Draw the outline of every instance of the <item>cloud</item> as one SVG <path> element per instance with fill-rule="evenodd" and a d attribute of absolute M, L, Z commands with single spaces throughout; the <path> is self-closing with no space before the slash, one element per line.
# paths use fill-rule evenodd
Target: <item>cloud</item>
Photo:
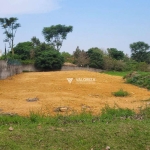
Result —
<path fill-rule="evenodd" d="M 3 17 L 1 16 L 5 17 L 6 15 L 27 14 L 47 13 L 53 10 L 60 8 L 59 4 L 60 0 L 0 0 L 0 16 Z"/>

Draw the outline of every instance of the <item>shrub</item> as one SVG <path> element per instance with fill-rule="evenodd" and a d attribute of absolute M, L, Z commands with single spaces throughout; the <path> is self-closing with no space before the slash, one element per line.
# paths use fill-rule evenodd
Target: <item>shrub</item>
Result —
<path fill-rule="evenodd" d="M 142 71 L 148 71 L 148 64 L 145 62 L 140 62 L 139 64 L 138 62 L 137 69 L 137 70 Z"/>
<path fill-rule="evenodd" d="M 111 93 L 115 96 L 118 97 L 124 97 L 129 95 L 129 93 L 128 92 L 123 90 L 124 89 L 120 89 L 119 91 Z"/>
<path fill-rule="evenodd" d="M 51 49 L 49 50 L 38 53 L 38 55 L 35 60 L 35 66 L 39 69 L 46 71 L 53 70 L 57 70 L 61 69 L 62 66 L 64 62 L 63 58 L 60 53 L 59 51 L 55 50 L 52 49 L 51 51 Z"/>
<path fill-rule="evenodd" d="M 146 88 L 150 90 L 150 72 L 149 74 L 145 74 L 139 75 L 141 74 L 133 76 L 130 77 L 130 75 L 127 79 L 126 77 L 126 82 L 129 83 L 142 87 Z"/>
<path fill-rule="evenodd" d="M 116 60 L 110 57 L 106 56 L 104 58 L 104 69 L 107 70 L 123 71 L 124 71 L 126 67 L 126 63 L 121 60 Z"/>

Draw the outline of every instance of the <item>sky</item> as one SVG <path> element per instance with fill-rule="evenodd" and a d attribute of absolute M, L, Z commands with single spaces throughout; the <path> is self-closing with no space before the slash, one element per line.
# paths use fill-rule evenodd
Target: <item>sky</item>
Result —
<path fill-rule="evenodd" d="M 87 51 L 89 48 L 96 47 L 103 49 L 105 52 L 109 48 L 116 48 L 122 51 L 126 54 L 131 55 L 129 45 L 135 42 L 142 41 L 150 45 L 150 18 L 149 20 L 150 12 L 150 0 L 37 0 L 0 0 L 0 18 L 18 17 L 18 21 L 16 21 L 22 25 L 18 29 L 14 41 L 15 46 L 20 42 L 30 41 L 33 36 L 35 36 L 40 39 L 41 42 L 44 42 L 44 36 L 42 35 L 42 31 L 44 27 L 51 27 L 49 26 L 60 24 L 68 26 L 70 25 L 73 26 L 73 32 L 67 34 L 67 39 L 63 41 L 63 44 L 60 52 L 66 51 L 72 54 L 78 46 L 82 50 Z M 4 53 L 5 44 L 3 41 L 5 38 L 4 29 L 0 28 L 0 48 Z"/>

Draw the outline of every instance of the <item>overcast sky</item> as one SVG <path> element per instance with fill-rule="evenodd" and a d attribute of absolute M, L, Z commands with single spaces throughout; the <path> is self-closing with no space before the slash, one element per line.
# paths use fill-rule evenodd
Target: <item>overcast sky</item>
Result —
<path fill-rule="evenodd" d="M 63 43 L 63 45 L 60 51 L 65 51 L 71 53 L 75 50 L 78 45 L 80 49 L 87 50 L 92 47 L 97 47 L 101 48 L 105 50 L 108 48 L 116 48 L 120 50 L 124 51 L 124 53 L 130 54 L 130 49 L 128 45 L 134 42 L 143 41 L 150 45 L 150 18 L 149 20 L 150 12 L 150 0 L 0 0 L 0 18 L 8 17 L 17 17 L 18 21 L 21 25 L 16 34 L 14 43 L 17 44 L 20 42 L 30 41 L 30 40 L 34 35 L 44 43 L 44 38 L 42 34 L 42 29 L 49 26 L 54 25 L 61 24 L 66 26 L 71 25 L 73 26 L 73 32 L 68 34 L 67 39 Z M 5 35 L 3 34 L 4 30 L 0 27 L 0 50 L 4 50 L 4 41 Z"/>

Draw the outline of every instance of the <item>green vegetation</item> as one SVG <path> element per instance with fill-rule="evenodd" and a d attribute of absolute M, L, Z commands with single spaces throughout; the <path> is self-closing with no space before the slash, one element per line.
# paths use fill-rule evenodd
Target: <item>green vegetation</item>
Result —
<path fill-rule="evenodd" d="M 60 25 L 55 25 L 55 26 L 53 25 L 49 27 L 44 27 L 42 32 L 44 36 L 46 42 L 47 42 L 52 46 L 54 46 L 56 50 L 60 50 L 60 49 L 62 45 L 63 40 L 66 39 L 68 33 L 71 32 L 72 32 L 73 28 L 72 26 L 68 26 L 62 25 L 58 24 Z"/>
<path fill-rule="evenodd" d="M 62 62 L 62 56 L 65 63 L 66 62 L 73 63 L 76 65 L 82 67 L 90 67 L 99 69 L 103 69 L 109 71 L 120 71 L 120 76 L 122 76 L 121 74 L 124 74 L 124 72 L 137 71 L 150 72 L 150 50 L 149 52 L 150 46 L 146 43 L 141 41 L 135 42 L 129 45 L 131 50 L 131 57 L 130 57 L 122 51 L 115 48 L 107 48 L 107 52 L 97 47 L 92 47 L 87 50 L 79 49 L 78 45 L 76 49 L 72 54 L 65 52 L 60 53 L 61 57 L 56 57 L 56 65 L 51 66 L 47 66 L 55 63 L 54 59 L 49 59 L 50 62 L 48 62 L 48 56 L 50 52 L 46 52 L 50 49 L 54 49 L 59 51 L 62 46 L 63 42 L 67 37 L 68 33 L 73 32 L 73 26 L 67 26 L 59 24 L 57 25 L 52 25 L 48 27 L 44 27 L 42 31 L 45 41 L 46 42 L 41 42 L 37 37 L 33 36 L 30 41 L 19 43 L 14 47 L 14 42 L 15 34 L 20 25 L 17 21 L 17 18 L 12 17 L 10 18 L 0 18 L 0 23 L 2 27 L 5 31 L 4 34 L 6 35 L 5 42 L 8 42 L 11 49 L 11 51 L 7 53 L 6 47 L 5 49 L 5 53 L 0 59 L 0 60 L 15 59 L 19 60 L 23 64 L 35 64 L 40 68 L 45 69 L 52 68 L 57 70 L 59 68 L 57 64 L 58 62 Z M 44 61 L 46 62 L 45 67 L 39 64 L 40 61 L 43 63 Z M 38 62 L 37 59 L 38 58 L 40 59 Z"/>
<path fill-rule="evenodd" d="M 130 44 L 131 51 L 132 53 L 131 57 L 138 62 L 145 62 L 149 63 L 150 61 L 150 54 L 149 56 L 150 52 L 148 51 L 150 47 L 147 43 L 146 43 L 139 41 L 140 42 L 136 42 L 132 44 Z"/>
<path fill-rule="evenodd" d="M 120 76 L 124 77 L 129 74 L 133 72 L 134 71 L 130 72 L 132 71 L 104 71 L 106 72 L 102 72 L 110 75 L 119 76 Z M 136 71 L 137 74 L 142 75 L 149 75 L 150 73 L 148 72 Z"/>
<path fill-rule="evenodd" d="M 18 43 L 14 49 L 16 55 L 18 55 L 18 59 L 25 61 L 26 60 L 31 60 L 34 56 L 32 51 L 34 51 L 34 48 L 32 42 L 28 42 L 30 41 L 26 42 Z"/>
<path fill-rule="evenodd" d="M 140 74 L 136 73 L 133 75 L 128 75 L 124 78 L 126 78 L 126 82 L 129 83 L 142 87 L 146 88 L 150 90 L 150 73 L 144 74 Z"/>
<path fill-rule="evenodd" d="M 124 54 L 123 51 L 119 51 L 115 48 L 108 48 L 107 50 L 110 57 L 112 57 L 114 59 L 118 60 L 122 60 L 124 58 Z"/>
<path fill-rule="evenodd" d="M 135 72 L 131 71 L 133 72 L 126 71 L 126 72 L 110 71 L 105 71 L 107 72 L 103 72 L 110 75 L 119 76 L 124 77 L 122 78 L 126 79 L 126 82 L 129 83 L 136 85 L 140 87 L 144 87 L 145 88 L 150 89 L 150 72 L 137 71 Z"/>
<path fill-rule="evenodd" d="M 119 97 L 125 97 L 131 94 L 127 93 L 129 92 L 122 90 L 124 89 L 121 89 L 117 91 L 112 93 L 114 96 Z"/>
<path fill-rule="evenodd" d="M 87 67 L 89 64 L 89 59 L 90 59 L 86 51 L 82 50 L 81 51 L 78 45 L 76 49 L 74 53 L 73 51 L 73 56 L 74 60 L 73 63 L 76 64 L 76 65 L 82 67 L 80 66 L 84 67 Z"/>
<path fill-rule="evenodd" d="M 63 58 L 59 52 L 52 48 L 48 49 L 50 50 L 44 51 L 43 51 L 39 53 L 38 54 L 35 60 L 35 65 L 38 69 L 47 71 L 52 70 L 57 70 L 61 69 L 62 66 L 64 62 Z"/>
<path fill-rule="evenodd" d="M 0 131 L 1 135 L 0 140 L 0 149 L 7 150 L 16 150 L 20 149 L 37 150 L 43 150 L 47 149 L 54 150 L 91 150 L 92 148 L 95 150 L 105 149 L 109 145 L 111 149 L 120 150 L 129 150 L 127 149 L 133 150 L 150 149 L 150 145 L 149 141 L 150 135 L 150 108 L 147 107 L 138 114 L 136 114 L 132 111 L 128 109 L 118 109 L 106 107 L 102 112 L 101 116 L 94 116 L 88 113 L 83 113 L 79 115 L 73 115 L 63 116 L 59 115 L 55 117 L 48 117 L 33 113 L 29 117 L 13 116 L 8 116 L 0 115 Z M 10 125 L 14 129 L 10 132 L 9 130 Z"/>
<path fill-rule="evenodd" d="M 97 48 L 90 48 L 87 52 L 88 55 L 90 60 L 89 61 L 89 67 L 100 69 L 103 69 L 104 62 L 103 59 L 103 53 L 100 49 L 96 47 Z"/>
<path fill-rule="evenodd" d="M 73 63 L 73 56 L 67 52 L 62 52 L 61 54 L 64 59 L 64 63 L 65 62 Z"/>
<path fill-rule="evenodd" d="M 118 71 L 105 71 L 104 73 L 111 75 L 118 76 L 122 76 L 122 77 L 128 74 L 130 72 L 128 71 L 124 71 L 126 72 L 120 71 L 122 72 Z"/>

